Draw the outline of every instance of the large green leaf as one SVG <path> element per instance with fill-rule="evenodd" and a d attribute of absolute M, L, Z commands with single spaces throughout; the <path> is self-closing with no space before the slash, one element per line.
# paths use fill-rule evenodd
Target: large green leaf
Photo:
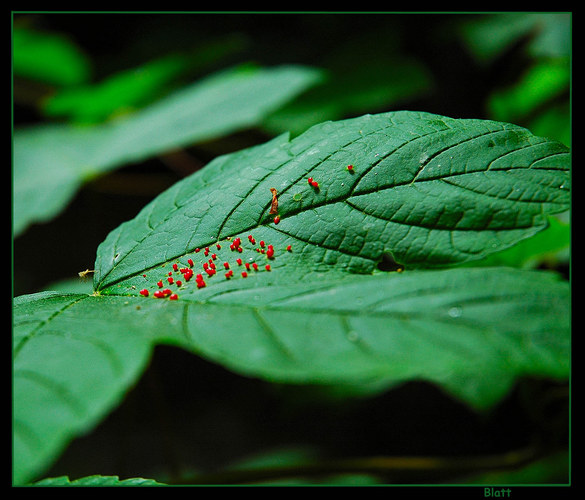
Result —
<path fill-rule="evenodd" d="M 90 126 L 55 124 L 19 129 L 14 132 L 14 200 L 13 221 L 15 234 L 22 232 L 30 223 L 49 220 L 62 210 L 84 182 L 121 165 L 146 159 L 152 156 L 258 124 L 263 117 L 315 83 L 319 77 L 318 70 L 297 66 L 283 66 L 269 69 L 236 68 L 216 74 L 172 94 L 132 115 L 102 124 Z"/>
<path fill-rule="evenodd" d="M 114 285 L 153 285 L 165 272 L 160 266 L 180 258 L 184 266 L 189 256 L 203 260 L 193 250 L 221 243 L 220 260 L 230 255 L 228 238 L 240 237 L 245 243 L 249 234 L 273 244 L 281 252 L 290 244 L 295 249 L 277 262 L 284 268 L 277 279 L 300 280 L 306 273 L 329 271 L 372 272 L 387 255 L 409 268 L 430 267 L 479 259 L 535 234 L 547 226 L 546 214 L 569 209 L 569 149 L 557 142 L 533 136 L 528 130 L 504 123 L 479 120 L 458 120 L 427 113 L 395 112 L 318 125 L 290 142 L 285 134 L 266 144 L 216 159 L 202 171 L 183 180 L 146 206 L 135 219 L 114 230 L 99 247 L 94 284 L 99 291 Z M 272 187 L 278 191 L 280 223 L 276 225 L 270 212 Z M 259 256 L 249 244 L 241 257 L 249 260 Z M 308 184 L 308 176 L 319 183 L 318 190 Z M 346 168 L 349 163 L 355 167 L 352 174 Z M 141 275 L 149 271 L 146 283 Z"/>
<path fill-rule="evenodd" d="M 517 376 L 527 375 L 566 378 L 569 367 L 569 285 L 547 273 L 509 269 L 485 268 L 337 276 L 287 285 L 267 285 L 251 279 L 248 287 L 223 287 L 205 300 L 190 297 L 174 300 L 126 296 L 44 293 L 15 299 L 14 368 L 14 446 L 15 482 L 25 482 L 37 476 L 53 461 L 70 439 L 92 428 L 116 404 L 141 373 L 154 343 L 167 343 L 181 346 L 239 373 L 282 382 L 384 386 L 414 379 L 430 380 L 476 408 L 486 408 L 504 396 Z"/>
<path fill-rule="evenodd" d="M 291 141 L 284 135 L 263 145 L 219 158 L 156 198 L 133 220 L 114 230 L 98 248 L 93 295 L 49 293 L 15 299 L 14 372 L 15 481 L 31 481 L 51 463 L 70 439 L 92 428 L 117 403 L 143 370 L 155 343 L 178 345 L 236 372 L 273 381 L 349 385 L 355 387 L 382 387 L 414 379 L 429 380 L 476 408 L 486 408 L 501 399 L 517 376 L 568 377 L 569 286 L 548 273 L 500 268 L 425 270 L 419 268 L 469 261 L 511 245 L 545 228 L 547 214 L 568 209 L 568 150 L 561 144 L 531 135 L 527 130 L 503 123 L 454 119 L 423 113 L 398 112 L 320 125 Z M 376 267 L 391 268 L 383 256 L 389 255 L 406 267 L 404 273 L 386 273 Z M 269 213 L 272 186 L 278 190 L 280 224 Z M 155 298 L 159 280 L 179 297 Z M 220 272 L 208 277 L 202 265 L 211 261 Z M 320 182 L 319 190 L 307 184 L 308 175 Z M 205 287 L 196 286 L 198 272 L 205 275 Z M 224 263 L 235 273 L 227 278 Z M 353 163 L 354 174 L 345 168 Z"/>

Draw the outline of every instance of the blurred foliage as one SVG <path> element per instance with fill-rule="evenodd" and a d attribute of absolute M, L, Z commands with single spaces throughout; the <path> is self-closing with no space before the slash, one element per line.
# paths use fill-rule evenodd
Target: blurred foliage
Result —
<path fill-rule="evenodd" d="M 228 36 L 221 40 L 209 41 L 204 46 L 187 53 L 176 53 L 147 62 L 137 67 L 115 73 L 100 82 L 63 89 L 43 101 L 42 110 L 46 116 L 55 118 L 62 117 L 77 123 L 95 123 L 137 110 L 163 96 L 181 83 L 185 83 L 186 77 L 193 76 L 213 64 L 241 50 L 242 40 L 236 36 Z"/>
<path fill-rule="evenodd" d="M 527 127 L 534 132 L 560 141 L 570 146 L 570 122 L 569 95 L 571 79 L 571 18 L 569 13 L 505 13 L 483 16 L 470 22 L 462 22 L 460 27 L 463 39 L 474 56 L 482 64 L 498 66 L 498 58 L 504 61 L 507 54 L 514 53 L 520 55 L 503 73 L 509 75 L 509 81 L 503 82 L 491 89 L 486 104 L 489 118 L 510 122 Z"/>
<path fill-rule="evenodd" d="M 12 33 L 13 53 L 13 75 L 34 80 L 57 86 L 69 86 L 83 84 L 89 80 L 92 68 L 90 59 L 67 37 L 60 34 L 43 32 L 32 29 L 15 26 Z"/>
<path fill-rule="evenodd" d="M 470 21 L 465 20 L 461 22 L 461 33 L 466 43 L 477 59 L 485 63 L 492 62 L 504 53 L 512 48 L 520 42 L 527 41 L 526 52 L 532 57 L 565 57 L 569 55 L 571 39 L 570 25 L 571 19 L 569 13 L 537 13 L 513 12 L 477 16 Z"/>

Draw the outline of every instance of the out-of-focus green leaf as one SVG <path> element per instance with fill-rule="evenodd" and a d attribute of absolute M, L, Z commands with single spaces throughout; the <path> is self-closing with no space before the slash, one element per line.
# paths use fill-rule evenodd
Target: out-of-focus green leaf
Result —
<path fill-rule="evenodd" d="M 570 64 L 568 59 L 557 59 L 540 60 L 530 68 L 523 76 L 519 82 L 508 88 L 494 91 L 488 101 L 488 106 L 491 117 L 496 120 L 512 122 L 518 122 L 536 110 L 541 106 L 564 93 L 568 93 L 570 82 Z"/>
<path fill-rule="evenodd" d="M 94 126 L 50 125 L 37 126 L 16 130 L 14 134 L 14 206 L 13 217 L 14 231 L 18 236 L 30 223 L 50 220 L 63 209 L 84 182 L 122 165 L 143 160 L 149 157 L 258 124 L 265 116 L 317 82 L 321 72 L 311 68 L 296 66 L 283 66 L 268 69 L 238 68 L 220 72 L 170 95 L 134 114 Z"/>
<path fill-rule="evenodd" d="M 514 44 L 525 37 L 532 36 L 528 48 L 528 53 L 534 57 L 567 57 L 570 53 L 570 39 L 571 21 L 569 13 L 546 13 L 514 12 L 489 15 L 473 16 L 468 20 L 464 19 L 460 27 L 460 32 L 463 40 L 472 54 L 481 62 L 491 62 Z"/>
<path fill-rule="evenodd" d="M 99 291 L 121 282 L 126 286 L 141 283 L 144 270 L 162 273 L 161 265 L 196 256 L 194 250 L 221 243 L 224 253 L 228 238 L 240 237 L 244 242 L 250 233 L 282 250 L 292 243 L 296 251 L 281 260 L 303 261 L 303 274 L 287 273 L 286 279 L 301 279 L 304 274 L 332 269 L 360 273 L 371 273 L 387 254 L 409 269 L 441 266 L 480 259 L 539 232 L 547 226 L 546 214 L 567 211 L 570 200 L 569 150 L 562 144 L 535 136 L 521 127 L 492 121 L 455 119 L 433 114 L 402 111 L 372 115 L 318 125 L 292 140 L 284 134 L 262 145 L 220 157 L 195 174 L 180 181 L 146 206 L 136 217 L 113 230 L 99 248 L 94 283 Z M 276 225 L 271 210 L 271 187 L 278 191 L 280 222 Z M 243 260 L 259 256 L 250 248 L 244 248 Z M 319 190 L 307 183 L 309 176 L 319 183 Z M 351 163 L 355 167 L 352 174 L 345 168 Z M 138 283 L 124 283 L 137 277 Z M 147 282 L 152 287 L 159 278 Z"/>
<path fill-rule="evenodd" d="M 13 31 L 13 69 L 14 75 L 32 79 L 53 85 L 64 86 L 81 84 L 88 80 L 91 72 L 91 65 L 89 60 L 73 42 L 61 35 L 14 26 Z"/>
<path fill-rule="evenodd" d="M 548 217 L 549 227 L 532 237 L 521 241 L 514 246 L 497 253 L 489 255 L 484 259 L 478 262 L 473 263 L 474 266 L 506 266 L 526 268 L 532 268 L 544 263 L 552 265 L 558 264 L 558 256 L 561 251 L 569 249 L 571 236 L 571 231 L 570 224 L 561 221 L 555 217 Z"/>
<path fill-rule="evenodd" d="M 571 146 L 571 105 L 569 99 L 561 103 L 548 105 L 546 109 L 540 110 L 536 116 L 532 117 L 526 125 L 532 131 L 537 135 L 554 139 L 564 144 L 569 147 Z"/>
<path fill-rule="evenodd" d="M 295 136 L 313 125 L 328 120 L 336 120 L 347 116 L 371 111 L 387 110 L 420 96 L 429 91 L 431 87 L 431 76 L 420 63 L 411 59 L 397 58 L 393 61 L 382 64 L 380 61 L 360 61 L 349 71 L 332 72 L 326 82 L 311 89 L 295 100 L 272 114 L 265 120 L 264 125 L 268 130 L 280 132 L 289 131 Z"/>
<path fill-rule="evenodd" d="M 532 41 L 529 47 L 529 51 L 532 56 L 538 58 L 542 57 L 546 58 L 551 57 L 568 57 L 571 53 L 571 20 L 571 13 L 541 13 L 540 23 L 539 25 L 540 29 Z"/>
<path fill-rule="evenodd" d="M 117 74 L 98 84 L 66 89 L 46 99 L 43 105 L 43 112 L 50 117 L 67 117 L 78 123 L 91 123 L 103 121 L 114 113 L 123 114 L 131 111 L 156 97 L 172 80 L 186 70 L 188 62 L 183 56 L 173 56 L 148 63 L 138 68 Z"/>
<path fill-rule="evenodd" d="M 96 123 L 109 118 L 132 112 L 139 108 L 156 100 L 172 89 L 173 85 L 179 82 L 179 77 L 184 77 L 220 61 L 242 49 L 244 42 L 241 37 L 229 36 L 220 39 L 208 41 L 203 45 L 192 51 L 170 55 L 129 70 L 118 73 L 98 83 L 63 89 L 46 99 L 43 104 L 43 112 L 50 117 L 65 117 L 77 123 Z"/>

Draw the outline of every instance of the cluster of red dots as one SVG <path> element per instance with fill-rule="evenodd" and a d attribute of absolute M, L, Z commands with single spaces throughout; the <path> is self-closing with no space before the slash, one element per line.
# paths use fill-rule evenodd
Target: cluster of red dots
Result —
<path fill-rule="evenodd" d="M 188 282 L 194 277 L 197 288 L 204 288 L 206 284 L 204 273 L 210 278 L 218 273 L 218 266 L 215 265 L 218 258 L 217 253 L 212 253 L 208 246 L 202 250 L 205 257 L 212 257 L 202 263 L 202 272 L 196 274 L 193 269 L 196 265 L 192 258 L 187 259 L 188 267 L 179 267 L 179 264 L 173 262 L 173 271 L 168 272 L 166 279 L 162 279 L 157 282 L 158 289 L 152 295 L 157 298 L 168 298 L 171 300 L 178 300 L 178 294 L 167 287 L 173 285 L 179 287 Z M 250 271 L 259 272 L 260 268 L 257 262 L 244 262 L 239 256 L 236 260 L 237 267 L 242 266 L 245 270 L 240 271 L 242 278 L 247 278 Z M 274 259 L 275 252 L 273 244 L 266 244 L 262 239 L 254 250 L 261 254 L 265 254 L 268 259 Z M 242 253 L 243 249 L 241 241 L 241 238 L 237 237 L 231 242 L 229 247 L 232 252 Z M 226 272 L 224 273 L 225 279 L 229 280 L 234 276 L 234 272 L 227 260 L 222 264 Z M 147 298 L 150 294 L 148 289 L 144 288 L 138 293 Z M 256 241 L 252 235 L 248 235 L 248 240 L 252 245 L 256 245 Z M 271 265 L 268 263 L 263 266 L 266 271 L 271 271 Z M 292 246 L 288 245 L 285 250 L 292 253 Z M 178 279 L 173 274 L 180 273 L 182 279 Z M 202 249 L 196 248 L 194 253 L 200 253 Z M 217 250 L 221 250 L 221 244 L 216 245 Z"/>
<path fill-rule="evenodd" d="M 318 182 L 311 177 L 308 177 L 307 180 L 308 184 L 314 188 L 315 190 L 319 190 L 320 187 Z M 354 165 L 350 164 L 346 166 L 346 170 L 350 173 L 354 174 Z"/>
<path fill-rule="evenodd" d="M 310 176 L 307 180 L 309 185 L 316 189 L 319 189 L 319 185 L 317 181 L 316 181 L 311 177 Z"/>
<path fill-rule="evenodd" d="M 166 280 L 169 285 L 175 285 L 179 287 L 191 280 L 194 275 L 197 288 L 204 288 L 206 283 L 202 272 L 195 275 L 193 268 L 195 264 L 192 258 L 187 259 L 188 267 L 179 268 L 177 262 L 172 265 L 174 273 L 181 273 L 183 279 L 177 279 L 173 277 L 173 272 L 169 272 Z M 164 288 L 165 284 L 162 279 L 157 282 L 158 289 L 152 295 L 157 298 L 164 298 L 168 297 L 171 300 L 177 300 L 179 295 L 168 288 Z M 217 269 L 215 263 L 218 257 L 216 253 L 211 253 L 211 258 L 202 263 L 202 268 L 209 278 L 217 274 Z M 243 262 L 241 258 L 237 258 L 235 263 L 239 266 L 244 266 L 245 270 L 241 271 L 241 276 L 246 279 L 252 267 L 254 272 L 260 271 L 257 263 L 253 263 Z M 260 241 L 259 246 L 254 249 L 259 253 L 265 254 L 268 259 L 273 259 L 275 251 L 273 245 L 266 245 L 265 241 Z M 232 252 L 242 253 L 243 250 L 241 242 L 241 238 L 237 237 L 230 243 L 229 247 Z M 226 260 L 223 264 L 225 271 L 225 279 L 230 279 L 235 275 L 229 264 Z M 320 188 L 319 183 L 311 177 L 307 177 L 308 184 L 313 187 L 317 192 Z M 151 294 L 145 287 L 139 292 L 142 296 L 147 297 Z M 252 245 L 256 245 L 256 241 L 252 235 L 248 235 L 248 240 Z M 208 257 L 211 251 L 209 247 L 205 247 L 203 251 L 205 257 Z M 346 170 L 350 173 L 354 173 L 354 168 L 351 164 L 346 166 Z M 275 225 L 280 222 L 280 215 L 275 215 L 274 220 Z M 266 271 L 271 271 L 271 265 L 267 263 L 264 267 Z M 286 248 L 287 252 L 292 252 L 292 248 L 290 244 Z M 196 248 L 194 253 L 200 253 L 202 249 Z M 221 244 L 216 244 L 217 250 L 221 250 Z"/>

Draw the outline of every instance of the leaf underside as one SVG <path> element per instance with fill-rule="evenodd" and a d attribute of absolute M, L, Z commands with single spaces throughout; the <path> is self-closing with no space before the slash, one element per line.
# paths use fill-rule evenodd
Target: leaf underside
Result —
<path fill-rule="evenodd" d="M 433 381 L 451 394 L 479 409 L 491 406 L 507 393 L 516 376 L 530 375 L 562 378 L 568 375 L 569 290 L 567 284 L 548 274 L 508 268 L 419 271 L 393 275 L 357 276 L 352 279 L 255 288 L 223 293 L 203 303 L 187 300 L 170 301 L 138 297 L 47 294 L 20 297 L 16 304 L 14 389 L 16 397 L 14 417 L 16 464 L 30 473 L 45 463 L 72 437 L 93 427 L 108 409 L 117 405 L 128 387 L 140 376 L 155 343 L 178 345 L 243 374 L 281 382 L 332 384 L 391 384 L 416 379 Z"/>

